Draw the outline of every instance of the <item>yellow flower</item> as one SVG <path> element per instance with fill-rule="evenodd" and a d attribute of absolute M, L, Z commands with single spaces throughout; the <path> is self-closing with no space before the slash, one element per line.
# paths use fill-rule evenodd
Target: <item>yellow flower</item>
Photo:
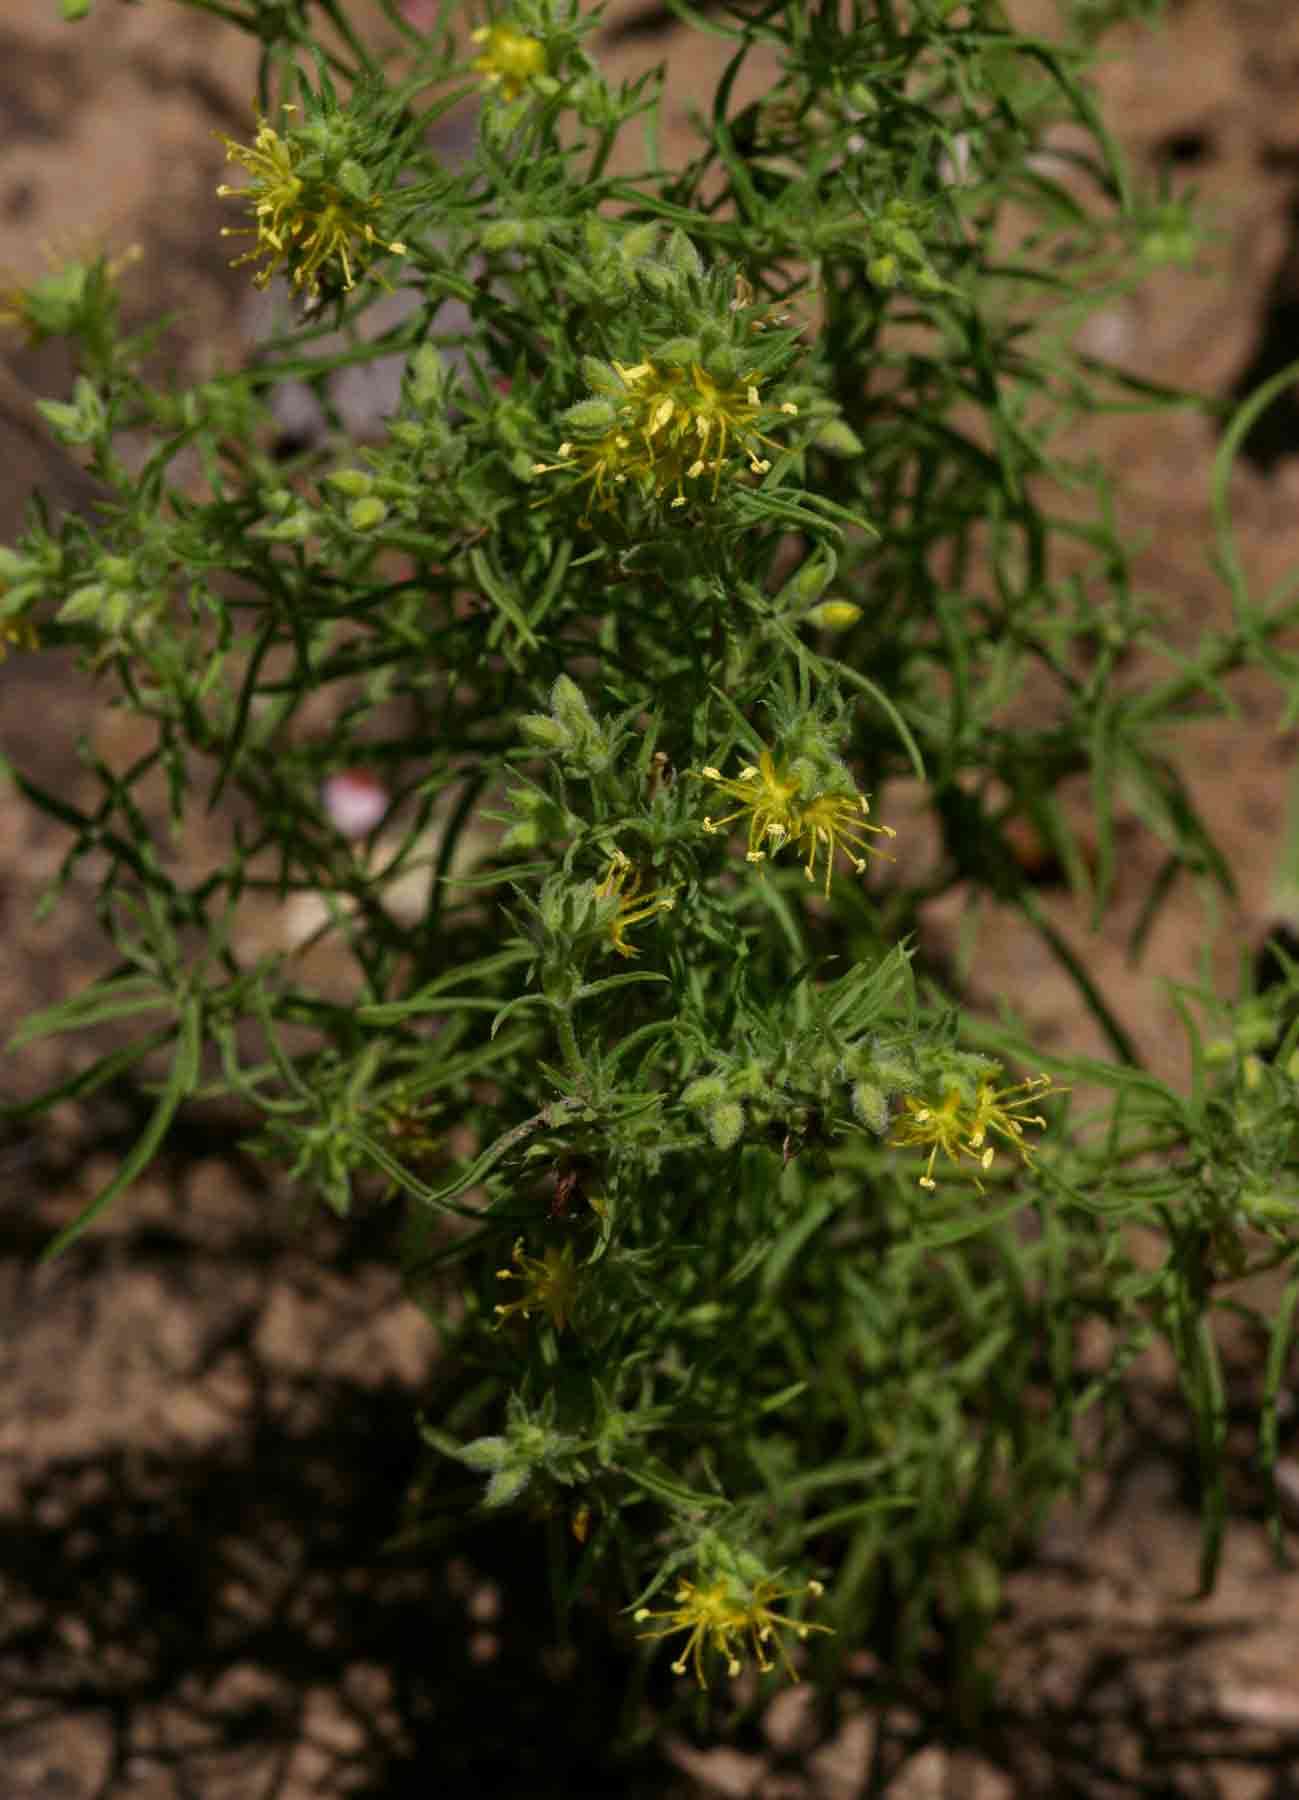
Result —
<path fill-rule="evenodd" d="M 561 443 L 557 462 L 533 464 L 534 474 L 573 468 L 591 488 L 591 500 L 604 511 L 614 507 L 616 487 L 631 480 L 660 499 L 671 493 L 670 506 L 678 509 L 689 503 L 685 485 L 712 475 L 711 497 L 715 499 L 735 451 L 746 456 L 750 474 L 765 474 L 771 463 L 761 454 L 762 446 L 779 447 L 755 427 L 763 411 L 757 385 L 761 377 L 754 373 L 729 383 L 719 382 L 696 363 L 687 370 L 646 361 L 633 365 L 613 362 L 618 384 L 603 393 L 615 409 L 615 423 L 593 440 Z M 791 402 L 777 409 L 790 416 L 798 411 Z"/>
<path fill-rule="evenodd" d="M 970 1144 L 970 1134 L 974 1124 L 973 1112 L 963 1101 L 958 1089 L 951 1088 L 941 1105 L 935 1106 L 909 1096 L 902 1098 L 903 1114 L 894 1137 L 889 1140 L 891 1146 L 901 1148 L 931 1147 L 924 1174 L 919 1179 L 919 1185 L 931 1191 L 937 1187 L 932 1173 L 939 1150 L 953 1163 L 958 1163 L 962 1155 L 973 1157 L 983 1167 L 988 1166 L 993 1154 L 990 1148 L 982 1154 Z"/>
<path fill-rule="evenodd" d="M 747 813 L 749 817 L 747 861 L 758 863 L 792 841 L 804 856 L 807 880 L 814 881 L 817 856 L 824 850 L 826 861 L 825 893 L 829 894 L 835 854 L 842 849 L 859 874 L 867 867 L 864 852 L 879 854 L 866 835 L 895 836 L 891 828 L 866 823 L 868 805 L 864 796 L 821 791 L 804 796 L 801 779 L 788 770 L 778 767 L 769 751 L 762 750 L 757 764 L 741 768 L 738 778 L 724 778 L 716 768 L 706 766 L 701 773 L 741 805 L 720 820 L 705 816 L 703 830 L 715 834 Z"/>
<path fill-rule="evenodd" d="M 612 489 L 626 481 L 629 473 L 638 469 L 639 460 L 629 436 L 620 429 L 615 429 L 591 442 L 564 442 L 558 447 L 556 463 L 534 463 L 531 470 L 535 475 L 559 470 L 579 471 L 581 480 L 591 486 L 587 506 L 580 523 L 589 526 L 592 501 L 602 510 L 610 510 L 614 503 Z"/>
<path fill-rule="evenodd" d="M 571 1243 L 561 1251 L 549 1247 L 541 1258 L 526 1255 L 521 1237 L 515 1243 L 512 1254 L 513 1268 L 507 1267 L 497 1271 L 497 1280 L 517 1279 L 525 1283 L 525 1291 L 518 1300 L 495 1306 L 495 1312 L 503 1320 L 516 1313 L 526 1318 L 535 1313 L 545 1313 L 557 1331 L 562 1331 L 571 1318 L 579 1282 L 578 1272 L 573 1264 Z"/>
<path fill-rule="evenodd" d="M 300 172 L 304 151 L 296 141 L 283 138 L 263 117 L 252 146 L 241 145 L 221 133 L 228 159 L 244 166 L 254 177 L 250 185 L 238 188 L 222 183 L 217 190 L 218 196 L 245 200 L 254 221 L 250 226 L 222 228 L 222 235 L 253 235 L 257 242 L 230 266 L 263 260 L 263 265 L 254 276 L 254 284 L 264 288 L 282 265 L 289 273 L 294 286 L 314 296 L 319 290 L 322 270 L 340 271 L 342 288 L 349 291 L 355 282 L 354 259 L 360 266 L 375 248 L 405 255 L 405 244 L 380 239 L 369 216 L 383 205 L 379 197 L 360 199 L 332 180 L 304 178 Z"/>
<path fill-rule="evenodd" d="M 31 620 L 19 616 L 0 621 L 0 662 L 4 661 L 10 645 L 20 649 L 33 650 L 39 648 L 39 639 L 37 631 Z"/>
<path fill-rule="evenodd" d="M 865 796 L 822 793 L 813 797 L 801 810 L 798 846 L 806 857 L 804 873 L 809 881 L 815 881 L 815 863 L 819 852 L 824 848 L 826 865 L 824 893 L 829 897 L 834 857 L 839 850 L 843 851 L 859 875 L 865 872 L 867 865 L 866 854 L 883 854 L 870 843 L 866 834 L 873 833 L 891 838 L 896 835 L 892 827 L 867 823 L 868 803 Z"/>
<path fill-rule="evenodd" d="M 599 901 L 616 900 L 617 904 L 603 924 L 612 949 L 624 958 L 635 958 L 640 952 L 624 940 L 626 931 L 660 912 L 672 910 L 675 905 L 676 886 L 641 894 L 641 877 L 622 852 L 615 850 L 606 874 L 595 890 Z"/>
<path fill-rule="evenodd" d="M 1049 1076 L 1039 1075 L 1013 1086 L 997 1089 L 990 1078 L 981 1081 L 977 1091 L 969 1142 L 973 1149 L 983 1153 L 983 1167 L 989 1166 L 993 1155 L 993 1145 L 984 1146 L 990 1132 L 1005 1139 L 1026 1163 L 1031 1163 L 1034 1147 L 1023 1138 L 1024 1125 L 1045 1129 L 1048 1122 L 1041 1115 L 1024 1110 L 1049 1093 L 1058 1093 Z"/>
<path fill-rule="evenodd" d="M 686 1632 L 686 1642 L 671 1670 L 680 1676 L 692 1665 L 700 1687 L 708 1687 L 703 1662 L 705 1649 L 724 1657 L 729 1677 L 740 1674 L 743 1656 L 751 1653 L 760 1672 L 769 1672 L 774 1666 L 767 1651 L 774 1646 L 790 1679 L 798 1678 L 780 1633 L 787 1632 L 804 1642 L 812 1631 L 828 1632 L 831 1628 L 797 1621 L 772 1610 L 773 1603 L 789 1597 L 800 1590 L 779 1590 L 772 1581 L 761 1581 L 749 1592 L 723 1575 L 705 1588 L 683 1579 L 676 1588 L 674 1607 L 662 1610 L 638 1609 L 634 1616 L 638 1624 L 650 1619 L 668 1621 L 662 1628 L 638 1634 L 645 1639 L 658 1639 Z M 817 1597 L 824 1591 L 820 1583 L 809 1580 L 805 1592 Z"/>
<path fill-rule="evenodd" d="M 705 816 L 702 829 L 713 835 L 748 812 L 750 816 L 746 860 L 759 863 L 767 854 L 766 843 L 774 853 L 798 833 L 798 815 L 796 806 L 801 784 L 783 771 L 778 771 L 770 752 L 764 749 L 760 754 L 758 764 L 743 766 L 737 778 L 723 777 L 718 769 L 706 765 L 702 773 L 729 796 L 742 802 L 735 811 L 718 820 Z"/>
<path fill-rule="evenodd" d="M 720 383 L 696 363 L 688 369 L 656 367 L 651 361 L 632 366 L 613 364 L 630 395 L 629 410 L 635 414 L 635 426 L 643 440 L 657 495 L 675 487 L 674 508 L 687 504 L 682 480 L 696 481 L 708 472 L 712 475 L 712 497 L 716 499 L 729 448 L 736 447 L 747 457 L 751 474 L 766 474 L 771 463 L 761 455 L 760 446 L 779 447 L 753 423 L 763 412 L 757 384 L 761 377 L 752 373 L 729 383 Z M 786 402 L 779 410 L 794 416 L 798 408 Z"/>
<path fill-rule="evenodd" d="M 544 72 L 546 65 L 545 47 L 539 39 L 520 32 L 506 23 L 480 28 L 472 33 L 473 42 L 484 45 L 483 53 L 471 64 L 475 71 L 483 75 L 489 86 L 499 87 L 502 96 L 507 102 L 515 99 L 535 76 Z"/>
<path fill-rule="evenodd" d="M 953 1086 L 939 1107 L 909 1096 L 903 1098 L 903 1115 L 890 1145 L 900 1148 L 930 1147 L 930 1154 L 919 1185 L 931 1191 L 937 1186 L 932 1173 L 939 1152 L 956 1165 L 962 1157 L 972 1158 L 985 1173 L 993 1163 L 996 1146 L 987 1141 L 990 1133 L 1005 1139 L 1026 1164 L 1031 1164 L 1034 1149 L 1023 1135 L 1026 1124 L 1045 1129 L 1047 1121 L 1041 1115 L 1024 1111 L 1049 1092 L 1058 1092 L 1045 1074 L 999 1090 L 989 1077 L 980 1081 L 972 1105 Z"/>
<path fill-rule="evenodd" d="M 806 616 L 809 622 L 823 629 L 837 632 L 849 629 L 862 617 L 862 607 L 850 601 L 831 599 L 823 602 L 811 609 Z"/>

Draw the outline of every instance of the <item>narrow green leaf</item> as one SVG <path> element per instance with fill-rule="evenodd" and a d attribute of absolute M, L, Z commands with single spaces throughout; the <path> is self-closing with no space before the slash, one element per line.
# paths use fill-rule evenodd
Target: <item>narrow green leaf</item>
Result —
<path fill-rule="evenodd" d="M 911 1234 L 892 1254 L 903 1255 L 916 1251 L 945 1248 L 977 1235 L 1023 1211 L 1028 1202 L 1021 1196 L 1017 1196 L 991 1212 L 972 1215 Z"/>
<path fill-rule="evenodd" d="M 1284 1529 L 1276 1480 L 1280 1417 L 1279 1402 L 1293 1341 L 1296 1307 L 1299 1302 L 1299 1262 L 1294 1262 L 1294 1269 L 1277 1303 L 1269 1334 L 1260 1422 L 1260 1461 L 1268 1486 L 1267 1529 L 1278 1559 L 1286 1559 Z"/>
<path fill-rule="evenodd" d="M 177 1051 L 168 1079 L 146 1128 L 109 1183 L 55 1239 L 43 1254 L 43 1260 L 50 1260 L 74 1243 L 115 1198 L 126 1189 L 149 1164 L 162 1142 L 179 1105 L 193 1092 L 199 1077 L 201 1042 L 201 1003 L 194 998 L 185 1003 L 178 1022 Z"/>
<path fill-rule="evenodd" d="M 16 1051 L 37 1040 L 54 1034 L 83 1029 L 115 1019 L 128 1017 L 174 1004 L 174 998 L 160 989 L 156 977 L 139 975 L 96 983 L 82 993 L 45 1010 L 28 1016 L 10 1040 L 8 1049 Z"/>
<path fill-rule="evenodd" d="M 652 982 L 665 983 L 669 978 L 664 974 L 652 971 L 632 971 L 603 978 L 579 987 L 573 997 L 574 1002 L 591 998 L 604 993 L 636 983 Z"/>

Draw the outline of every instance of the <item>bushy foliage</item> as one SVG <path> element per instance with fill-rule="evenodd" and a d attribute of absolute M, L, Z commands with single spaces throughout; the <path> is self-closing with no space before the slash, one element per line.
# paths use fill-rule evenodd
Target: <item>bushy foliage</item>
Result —
<path fill-rule="evenodd" d="M 1092 411 L 1183 404 L 1070 348 L 1086 304 L 1194 241 L 1177 202 L 1134 192 L 1086 90 L 1082 46 L 1017 33 L 995 0 L 805 1 L 679 16 L 735 45 L 689 163 L 664 166 L 655 130 L 663 76 L 611 87 L 587 51 L 596 16 L 550 0 L 418 31 L 384 0 L 398 48 L 379 54 L 333 0 L 325 49 L 305 5 L 233 0 L 222 11 L 262 40 L 261 112 L 233 139 L 225 205 L 258 282 L 280 281 L 282 327 L 254 365 L 182 390 L 146 378 L 148 342 L 118 332 L 118 267 L 86 262 L 10 297 L 12 317 L 78 352 L 75 392 L 42 410 L 113 493 L 94 519 L 33 520 L 0 561 L 4 630 L 14 643 L 77 644 L 100 687 L 152 728 L 152 746 L 83 808 L 16 778 L 73 832 L 67 870 L 94 851 L 116 970 L 19 1036 L 115 1021 L 133 1034 L 37 1106 L 169 1058 L 147 1133 L 64 1246 L 145 1166 L 188 1099 L 233 1095 L 261 1152 L 331 1208 L 401 1207 L 408 1288 L 439 1329 L 441 1359 L 421 1417 L 431 1462 L 420 1505 L 443 1525 L 483 1507 L 548 1518 L 552 1592 L 699 1684 L 798 1658 L 824 1684 L 865 1639 L 903 1660 L 936 1622 L 971 1647 L 999 1606 L 999 1571 L 1080 1475 L 1085 1415 L 1122 1401 L 1122 1370 L 1158 1334 L 1175 1348 L 1204 1453 L 1207 1579 L 1221 1538 L 1224 1411 L 1212 1313 L 1234 1278 L 1296 1257 L 1294 975 L 1236 1005 L 1188 995 L 1196 1080 L 1180 1095 L 1144 1069 L 1082 963 L 1046 919 L 1012 836 L 1025 821 L 1103 916 L 1114 873 L 1113 793 L 1126 790 L 1168 849 L 1151 917 L 1176 876 L 1229 879 L 1163 747 L 1169 726 L 1219 704 L 1224 676 L 1251 659 L 1290 676 L 1272 647 L 1296 610 L 1285 595 L 1255 604 L 1229 555 L 1239 621 L 1140 694 L 1116 678 L 1128 651 L 1159 640 L 1160 621 L 1130 585 L 1102 471 L 1068 454 L 1068 428 Z M 957 887 L 1022 909 L 1109 1036 L 1113 1064 L 1043 1057 L 962 1004 L 914 949 L 920 908 Z M 401 402 L 374 442 L 349 442 L 329 394 L 333 375 L 382 357 L 401 359 Z M 286 381 L 309 383 L 332 424 L 323 445 L 277 457 L 267 397 Z M 318 922 L 300 941 L 250 954 L 240 921 L 267 898 L 312 897 Z M 193 873 L 173 849 L 196 808 L 233 820 L 225 863 Z M 430 146 L 437 120 L 479 96 L 475 150 L 453 167 Z M 1295 1293 L 1293 1282 L 1272 1339 L 1261 1416 L 1268 1451 Z M 1064 783 L 1091 779 L 1096 854 L 1081 851 Z M 1087 1322 L 1103 1327 L 1110 1365 L 1083 1367 L 1077 1345 Z M 377 336 L 360 322 L 393 289 L 406 310 Z M 763 99 L 736 101 L 751 58 L 766 71 Z M 1067 155 L 1042 148 L 1061 120 L 1074 126 Z"/>

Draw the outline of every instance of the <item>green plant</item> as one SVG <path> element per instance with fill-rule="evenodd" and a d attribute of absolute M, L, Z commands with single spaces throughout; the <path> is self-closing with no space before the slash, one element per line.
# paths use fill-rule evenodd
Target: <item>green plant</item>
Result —
<path fill-rule="evenodd" d="M 1222 1539 L 1224 1409 L 1213 1312 L 1245 1271 L 1290 1271 L 1270 1340 L 1261 1422 L 1268 1460 L 1295 1299 L 1296 975 L 1235 1005 L 1187 996 L 1195 1081 L 1184 1096 L 1147 1071 L 1080 960 L 1049 926 L 1010 838 L 1027 821 L 1103 917 L 1114 875 L 1113 793 L 1126 788 L 1168 848 L 1147 923 L 1179 873 L 1230 883 L 1162 744 L 1168 728 L 1222 703 L 1222 680 L 1248 661 L 1294 682 L 1279 642 L 1299 611 L 1289 593 L 1252 600 L 1220 523 L 1238 619 L 1145 692 L 1123 685 L 1123 659 L 1162 630 L 1129 581 L 1102 471 L 1068 455 L 1068 428 L 1096 410 L 1186 404 L 1071 350 L 1080 310 L 1189 243 L 1171 199 L 1136 196 L 1083 83 L 1084 49 L 1016 32 L 995 0 L 784 4 L 681 19 L 736 46 L 689 162 L 665 167 L 657 152 L 658 78 L 612 88 L 584 48 L 596 16 L 528 0 L 469 34 L 416 31 L 384 0 L 397 47 L 379 54 L 330 0 L 331 50 L 312 39 L 305 6 L 231 2 L 219 10 L 262 40 L 261 108 L 223 194 L 250 234 L 257 281 L 287 277 L 280 330 L 257 365 L 181 391 L 146 377 L 147 340 L 119 334 L 116 270 L 102 257 L 10 297 L 20 323 L 67 337 L 80 359 L 73 396 L 42 411 L 113 493 L 94 521 L 43 516 L 0 559 L 4 635 L 82 646 L 87 668 L 153 735 L 128 768 L 92 761 L 102 797 L 84 808 L 15 779 L 73 833 L 63 876 L 94 851 L 115 971 L 22 1028 L 15 1042 L 112 1021 L 121 1043 L 26 1112 L 140 1069 L 158 1097 L 143 1139 L 57 1247 L 70 1245 L 145 1166 L 187 1100 L 233 1095 L 260 1149 L 335 1211 L 399 1204 L 409 1289 L 439 1327 L 443 1354 L 422 1419 L 439 1522 L 480 1506 L 545 1516 L 555 1606 L 672 1646 L 672 1667 L 702 1685 L 799 1642 L 825 1685 L 866 1634 L 903 1662 L 937 1621 L 972 1649 L 998 1606 L 999 1572 L 1081 1471 L 1080 1420 L 1122 1400 L 1122 1371 L 1160 1333 L 1176 1351 L 1203 1452 L 1206 1584 Z M 963 1007 L 913 951 L 921 908 L 958 885 L 1017 906 L 1039 928 L 1112 1044 L 1113 1064 L 1041 1056 Z M 383 355 L 403 359 L 402 402 L 378 438 L 274 458 L 267 397 L 281 381 L 311 384 Z M 319 907 L 308 936 L 250 955 L 245 911 L 298 895 Z M 231 803 L 227 857 L 199 876 L 172 852 L 196 809 Z M 429 148 L 429 128 L 471 91 L 483 96 L 475 154 L 452 169 Z M 918 782 L 937 848 L 911 856 L 891 797 Z M 1042 131 L 1064 118 L 1090 132 L 1090 151 L 1043 162 Z M 1064 783 L 1091 780 L 1094 864 L 1081 851 Z M 385 287 L 408 297 L 405 316 L 374 339 L 355 329 Z M 1110 1368 L 1084 1372 L 1075 1345 L 1088 1319 L 1110 1334 Z M 358 837 L 322 797 L 365 772 Z M 775 71 L 761 103 L 733 99 L 751 56 Z M 626 175 L 612 153 L 641 126 L 645 166 Z M 1131 1222 L 1158 1234 L 1155 1260 L 1131 1249 Z M 1112 1098 L 1081 1110 L 1067 1092 L 1082 1082 Z M 1220 499 L 1245 415 L 1224 442 Z"/>

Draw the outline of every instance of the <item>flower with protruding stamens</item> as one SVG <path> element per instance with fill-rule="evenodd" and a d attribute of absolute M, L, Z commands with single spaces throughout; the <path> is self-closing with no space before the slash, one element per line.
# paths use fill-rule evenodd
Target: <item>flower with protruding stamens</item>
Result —
<path fill-rule="evenodd" d="M 608 382 L 600 389 L 603 418 L 599 427 L 581 416 L 597 402 L 581 402 L 565 416 L 574 437 L 560 445 L 555 462 L 533 464 L 534 474 L 572 468 L 591 489 L 591 504 L 605 511 L 613 508 L 616 488 L 629 482 L 673 508 L 684 507 L 705 477 L 711 477 L 709 497 L 716 500 L 724 475 L 737 474 L 736 453 L 746 458 L 749 474 L 764 475 L 772 466 L 762 449 L 780 447 L 757 427 L 757 421 L 770 411 L 795 416 L 798 408 L 790 401 L 773 408 L 764 407 L 757 390 L 761 376 L 755 372 L 726 381 L 693 362 L 688 368 L 645 360 L 632 365 L 615 362 L 607 366 Z"/>
<path fill-rule="evenodd" d="M 825 853 L 825 894 L 829 894 L 835 856 L 842 851 L 859 874 L 865 871 L 868 854 L 882 854 L 870 840 L 871 836 L 894 837 L 892 828 L 867 822 L 868 804 L 864 795 L 820 789 L 805 791 L 805 777 L 777 764 L 769 751 L 763 749 L 757 763 L 743 767 L 736 778 L 725 777 L 714 767 L 704 767 L 702 774 L 740 804 L 736 810 L 718 819 L 704 817 L 703 830 L 715 834 L 748 813 L 749 819 L 747 861 L 760 862 L 792 842 L 803 856 L 807 880 L 815 880 L 817 859 Z"/>
<path fill-rule="evenodd" d="M 893 838 L 896 834 L 892 827 L 869 823 L 866 816 L 869 809 L 865 796 L 825 792 L 817 794 L 801 808 L 798 844 L 806 858 L 804 871 L 808 881 L 814 881 L 817 856 L 825 850 L 825 895 L 829 897 L 834 857 L 841 849 L 859 875 L 866 871 L 868 854 L 884 854 L 869 841 L 867 833 Z"/>
<path fill-rule="evenodd" d="M 912 1096 L 904 1096 L 902 1103 L 903 1113 L 890 1144 L 898 1148 L 930 1148 L 925 1170 L 919 1179 L 919 1185 L 931 1191 L 938 1186 L 932 1174 L 939 1151 L 951 1162 L 958 1164 L 962 1156 L 971 1157 L 985 1167 L 984 1155 L 969 1142 L 974 1120 L 972 1110 L 963 1100 L 958 1089 L 950 1088 L 941 1104 L 934 1105 Z M 992 1153 L 989 1149 L 985 1155 L 990 1162 Z"/>
<path fill-rule="evenodd" d="M 768 1650 L 775 1648 L 790 1679 L 798 1678 L 780 1633 L 787 1633 L 804 1642 L 812 1631 L 829 1632 L 831 1627 L 799 1621 L 772 1610 L 773 1603 L 793 1596 L 798 1589 L 779 1589 L 774 1582 L 764 1579 L 748 1590 L 735 1578 L 722 1575 L 706 1587 L 682 1579 L 675 1590 L 675 1606 L 662 1610 L 638 1609 L 634 1616 L 638 1624 L 650 1620 L 666 1621 L 662 1628 L 639 1634 L 652 1640 L 685 1632 L 687 1641 L 672 1666 L 674 1674 L 683 1674 L 692 1666 L 700 1687 L 708 1686 L 703 1661 L 706 1650 L 721 1656 L 732 1679 L 741 1672 L 744 1655 L 751 1654 L 760 1672 L 767 1673 L 775 1667 Z M 824 1592 L 820 1583 L 809 1580 L 804 1591 L 815 1597 Z"/>
<path fill-rule="evenodd" d="M 495 1311 L 502 1321 L 515 1314 L 526 1318 L 535 1313 L 545 1313 L 557 1331 L 562 1331 L 571 1319 L 579 1281 L 578 1272 L 573 1263 L 571 1245 L 565 1245 L 563 1251 L 549 1247 L 540 1258 L 527 1255 L 521 1238 L 516 1241 L 512 1253 L 512 1266 L 497 1270 L 497 1280 L 520 1280 L 524 1285 L 524 1291 L 517 1300 L 496 1306 Z"/>
<path fill-rule="evenodd" d="M 320 158 L 291 134 L 283 136 L 263 117 L 252 145 L 242 145 L 221 133 L 228 159 L 244 166 L 254 179 L 243 188 L 220 184 L 217 195 L 245 201 L 254 223 L 241 227 L 222 227 L 222 235 L 252 235 L 256 243 L 230 266 L 261 260 L 264 264 L 253 277 L 256 286 L 264 288 L 282 265 L 296 287 L 314 296 L 320 291 L 322 271 L 334 275 L 343 290 L 352 289 L 358 268 L 376 251 L 405 254 L 405 244 L 380 238 L 373 223 L 383 204 L 380 196 L 363 197 L 364 174 L 355 163 L 341 162 L 336 178 L 311 171 Z"/>
<path fill-rule="evenodd" d="M 975 1161 L 983 1173 L 992 1166 L 997 1146 L 988 1142 L 989 1134 L 1005 1139 L 1027 1165 L 1032 1163 L 1034 1148 L 1024 1137 L 1024 1126 L 1047 1127 L 1045 1117 L 1024 1110 L 1056 1091 L 1049 1076 L 1041 1075 L 1008 1087 L 997 1088 L 989 1076 L 979 1082 L 973 1103 L 966 1100 L 955 1086 L 949 1089 L 942 1103 L 936 1106 L 910 1095 L 902 1098 L 903 1115 L 890 1142 L 896 1148 L 929 1148 L 930 1153 L 919 1185 L 931 1191 L 937 1186 L 932 1173 L 939 1153 L 958 1166 L 963 1157 Z"/>
<path fill-rule="evenodd" d="M 609 510 L 614 504 L 613 490 L 625 482 L 638 465 L 631 438 L 620 429 L 616 428 L 594 441 L 567 441 L 559 445 L 556 463 L 533 463 L 532 473 L 541 474 L 562 470 L 578 472 L 583 483 L 589 484 L 590 492 L 581 523 L 589 526 L 592 503 L 600 510 Z"/>
<path fill-rule="evenodd" d="M 641 892 L 641 876 L 622 852 L 615 850 L 606 874 L 596 888 L 596 899 L 603 902 L 616 901 L 604 922 L 604 930 L 613 951 L 626 958 L 635 958 L 640 952 L 625 940 L 626 931 L 659 913 L 672 910 L 675 905 L 675 887 Z"/>
<path fill-rule="evenodd" d="M 719 819 L 705 816 L 702 829 L 715 835 L 747 813 L 749 818 L 747 861 L 759 862 L 798 835 L 799 814 L 797 808 L 800 786 L 798 780 L 777 767 L 771 753 L 763 749 L 756 764 L 742 767 L 737 778 L 724 777 L 716 767 L 704 766 L 703 775 L 741 805 L 736 810 Z"/>
<path fill-rule="evenodd" d="M 981 1081 L 977 1091 L 969 1140 L 971 1147 L 990 1158 L 993 1147 L 984 1148 L 989 1133 L 1002 1137 L 1027 1163 L 1032 1161 L 1033 1146 L 1023 1138 L 1024 1125 L 1045 1129 L 1048 1122 L 1042 1115 L 1024 1110 L 1049 1093 L 1056 1092 L 1050 1077 L 1044 1074 L 1031 1077 L 1022 1083 L 998 1089 L 990 1078 Z"/>

